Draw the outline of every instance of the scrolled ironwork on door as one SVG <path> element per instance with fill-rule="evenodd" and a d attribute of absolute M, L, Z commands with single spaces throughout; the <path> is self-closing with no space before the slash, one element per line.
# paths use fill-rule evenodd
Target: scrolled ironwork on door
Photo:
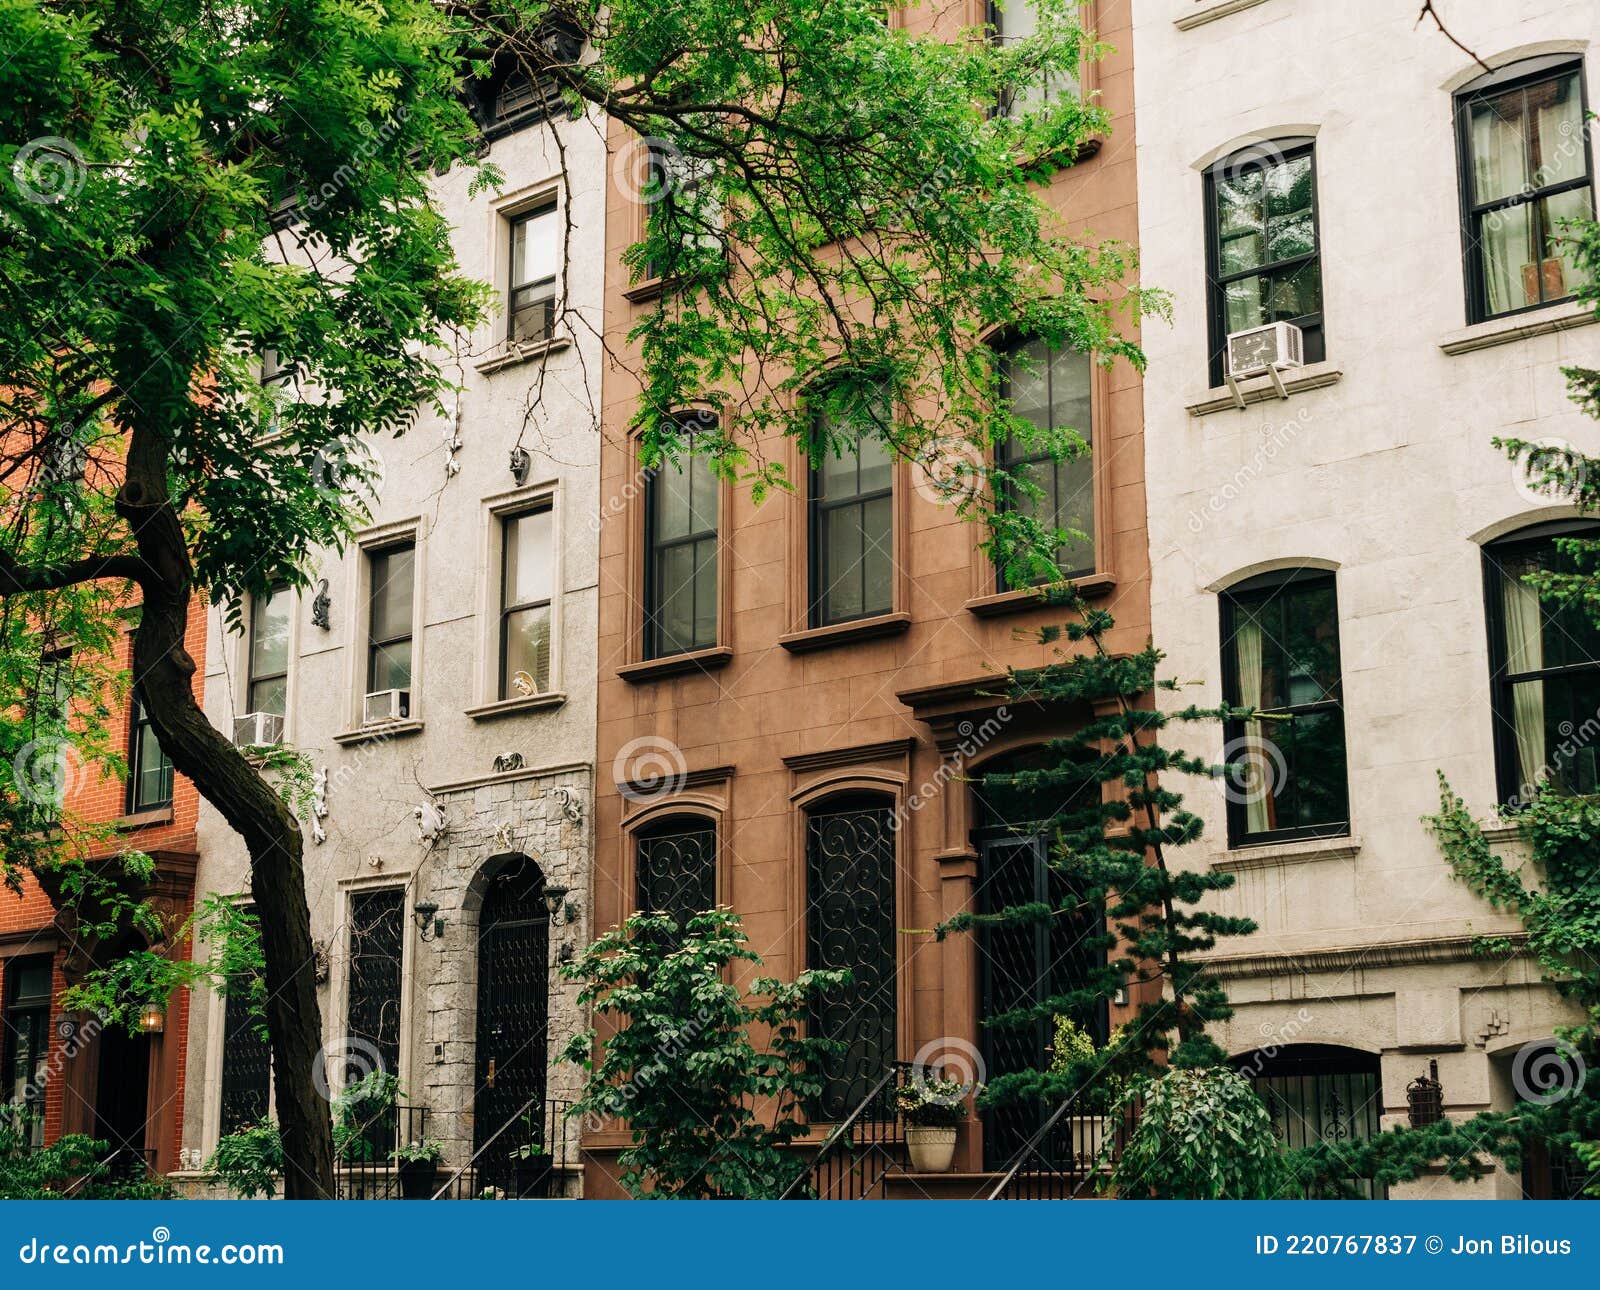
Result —
<path fill-rule="evenodd" d="M 850 983 L 823 991 L 815 998 L 810 1015 L 810 1034 L 844 1043 L 843 1054 L 824 1063 L 824 1090 L 810 1114 L 825 1122 L 841 1118 L 860 1102 L 896 1056 L 895 823 L 892 805 L 873 801 L 841 810 L 821 809 L 807 817 L 808 966 L 813 969 L 849 969 Z"/>

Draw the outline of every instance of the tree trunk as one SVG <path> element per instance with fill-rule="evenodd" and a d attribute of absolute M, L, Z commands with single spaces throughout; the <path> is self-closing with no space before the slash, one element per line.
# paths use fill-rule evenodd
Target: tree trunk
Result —
<path fill-rule="evenodd" d="M 117 510 L 129 524 L 150 571 L 142 581 L 143 607 L 133 642 L 133 676 L 163 751 L 244 839 L 251 861 L 252 892 L 260 925 L 267 993 L 266 1022 L 272 1054 L 276 1108 L 285 1157 L 284 1195 L 289 1199 L 331 1199 L 335 1195 L 330 1109 L 314 1078 L 323 1057 L 309 913 L 305 892 L 301 831 L 291 811 L 238 749 L 210 724 L 195 700 L 191 682 L 196 666 L 184 643 L 192 592 L 192 571 L 179 518 L 166 493 L 165 455 L 157 435 L 135 427 Z"/>

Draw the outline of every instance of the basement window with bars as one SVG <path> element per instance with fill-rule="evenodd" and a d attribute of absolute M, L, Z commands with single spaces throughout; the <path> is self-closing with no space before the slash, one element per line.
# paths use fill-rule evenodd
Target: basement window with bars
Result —
<path fill-rule="evenodd" d="M 692 916 L 712 909 L 716 903 L 716 872 L 717 836 L 714 824 L 700 817 L 678 817 L 661 822 L 638 837 L 636 844 L 636 898 L 638 910 L 671 918 L 681 932 Z"/>
<path fill-rule="evenodd" d="M 264 1029 L 264 1017 L 252 1014 L 254 977 L 240 977 L 227 980 L 224 1002 L 223 1066 L 220 1093 L 220 1136 L 226 1136 L 268 1119 L 271 1075 L 270 1049 Z M 254 906 L 244 909 L 245 918 L 255 920 Z"/>

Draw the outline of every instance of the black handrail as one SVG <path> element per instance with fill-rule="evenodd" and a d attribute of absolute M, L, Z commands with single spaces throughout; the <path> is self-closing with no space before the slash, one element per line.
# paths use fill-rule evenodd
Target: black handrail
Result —
<path fill-rule="evenodd" d="M 897 1061 L 890 1064 L 853 1110 L 828 1134 L 807 1167 L 782 1193 L 779 1199 L 828 1198 L 833 1181 L 859 1185 L 857 1195 L 831 1197 L 841 1199 L 865 1199 L 875 1190 L 891 1162 L 890 1149 L 905 1145 L 897 1110 L 891 1105 L 885 1118 L 883 1100 L 890 1087 L 898 1087 L 901 1077 L 912 1070 L 911 1063 Z M 870 1159 L 882 1166 L 868 1181 L 865 1170 L 853 1168 L 858 1162 L 854 1152 L 864 1147 L 864 1160 Z"/>
<path fill-rule="evenodd" d="M 986 1200 L 1019 1199 L 1077 1199 L 1100 1174 L 1100 1162 L 1107 1144 L 1100 1140 L 1113 1116 L 1083 1115 L 1080 1100 L 1069 1098 L 1061 1103 L 1011 1159 Z M 1119 1113 L 1111 1125 L 1111 1157 L 1115 1159 L 1126 1140 L 1126 1134 L 1140 1111 L 1137 1102 Z M 1047 1144 L 1061 1145 L 1059 1139 L 1063 1128 L 1069 1130 L 1066 1151 L 1047 1149 Z M 1026 1186 L 1017 1188 L 1019 1176 Z M 1087 1143 L 1087 1150 L 1079 1150 L 1081 1143 Z"/>

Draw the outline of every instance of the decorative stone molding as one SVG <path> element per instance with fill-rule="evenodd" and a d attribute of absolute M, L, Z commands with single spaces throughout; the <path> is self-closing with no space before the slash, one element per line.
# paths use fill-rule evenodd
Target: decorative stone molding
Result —
<path fill-rule="evenodd" d="M 1432 963 L 1482 961 L 1475 952 L 1480 937 L 1459 936 L 1415 941 L 1404 941 L 1318 950 L 1204 958 L 1207 975 L 1221 980 L 1276 975 L 1303 975 L 1321 972 L 1340 972 L 1358 968 L 1377 968 Z M 1526 956 L 1527 933 L 1513 933 L 1502 937 L 1512 945 L 1513 955 Z"/>
<path fill-rule="evenodd" d="M 1439 348 L 1447 355 L 1458 355 L 1541 336 L 1548 335 L 1594 324 L 1598 321 L 1593 309 L 1568 303 L 1530 313 L 1476 324 L 1452 333 L 1439 342 Z"/>
<path fill-rule="evenodd" d="M 1179 30 L 1187 31 L 1262 4 L 1266 0 L 1216 0 L 1209 4 L 1200 3 L 1195 5 L 1190 12 L 1179 16 L 1173 23 Z"/>

